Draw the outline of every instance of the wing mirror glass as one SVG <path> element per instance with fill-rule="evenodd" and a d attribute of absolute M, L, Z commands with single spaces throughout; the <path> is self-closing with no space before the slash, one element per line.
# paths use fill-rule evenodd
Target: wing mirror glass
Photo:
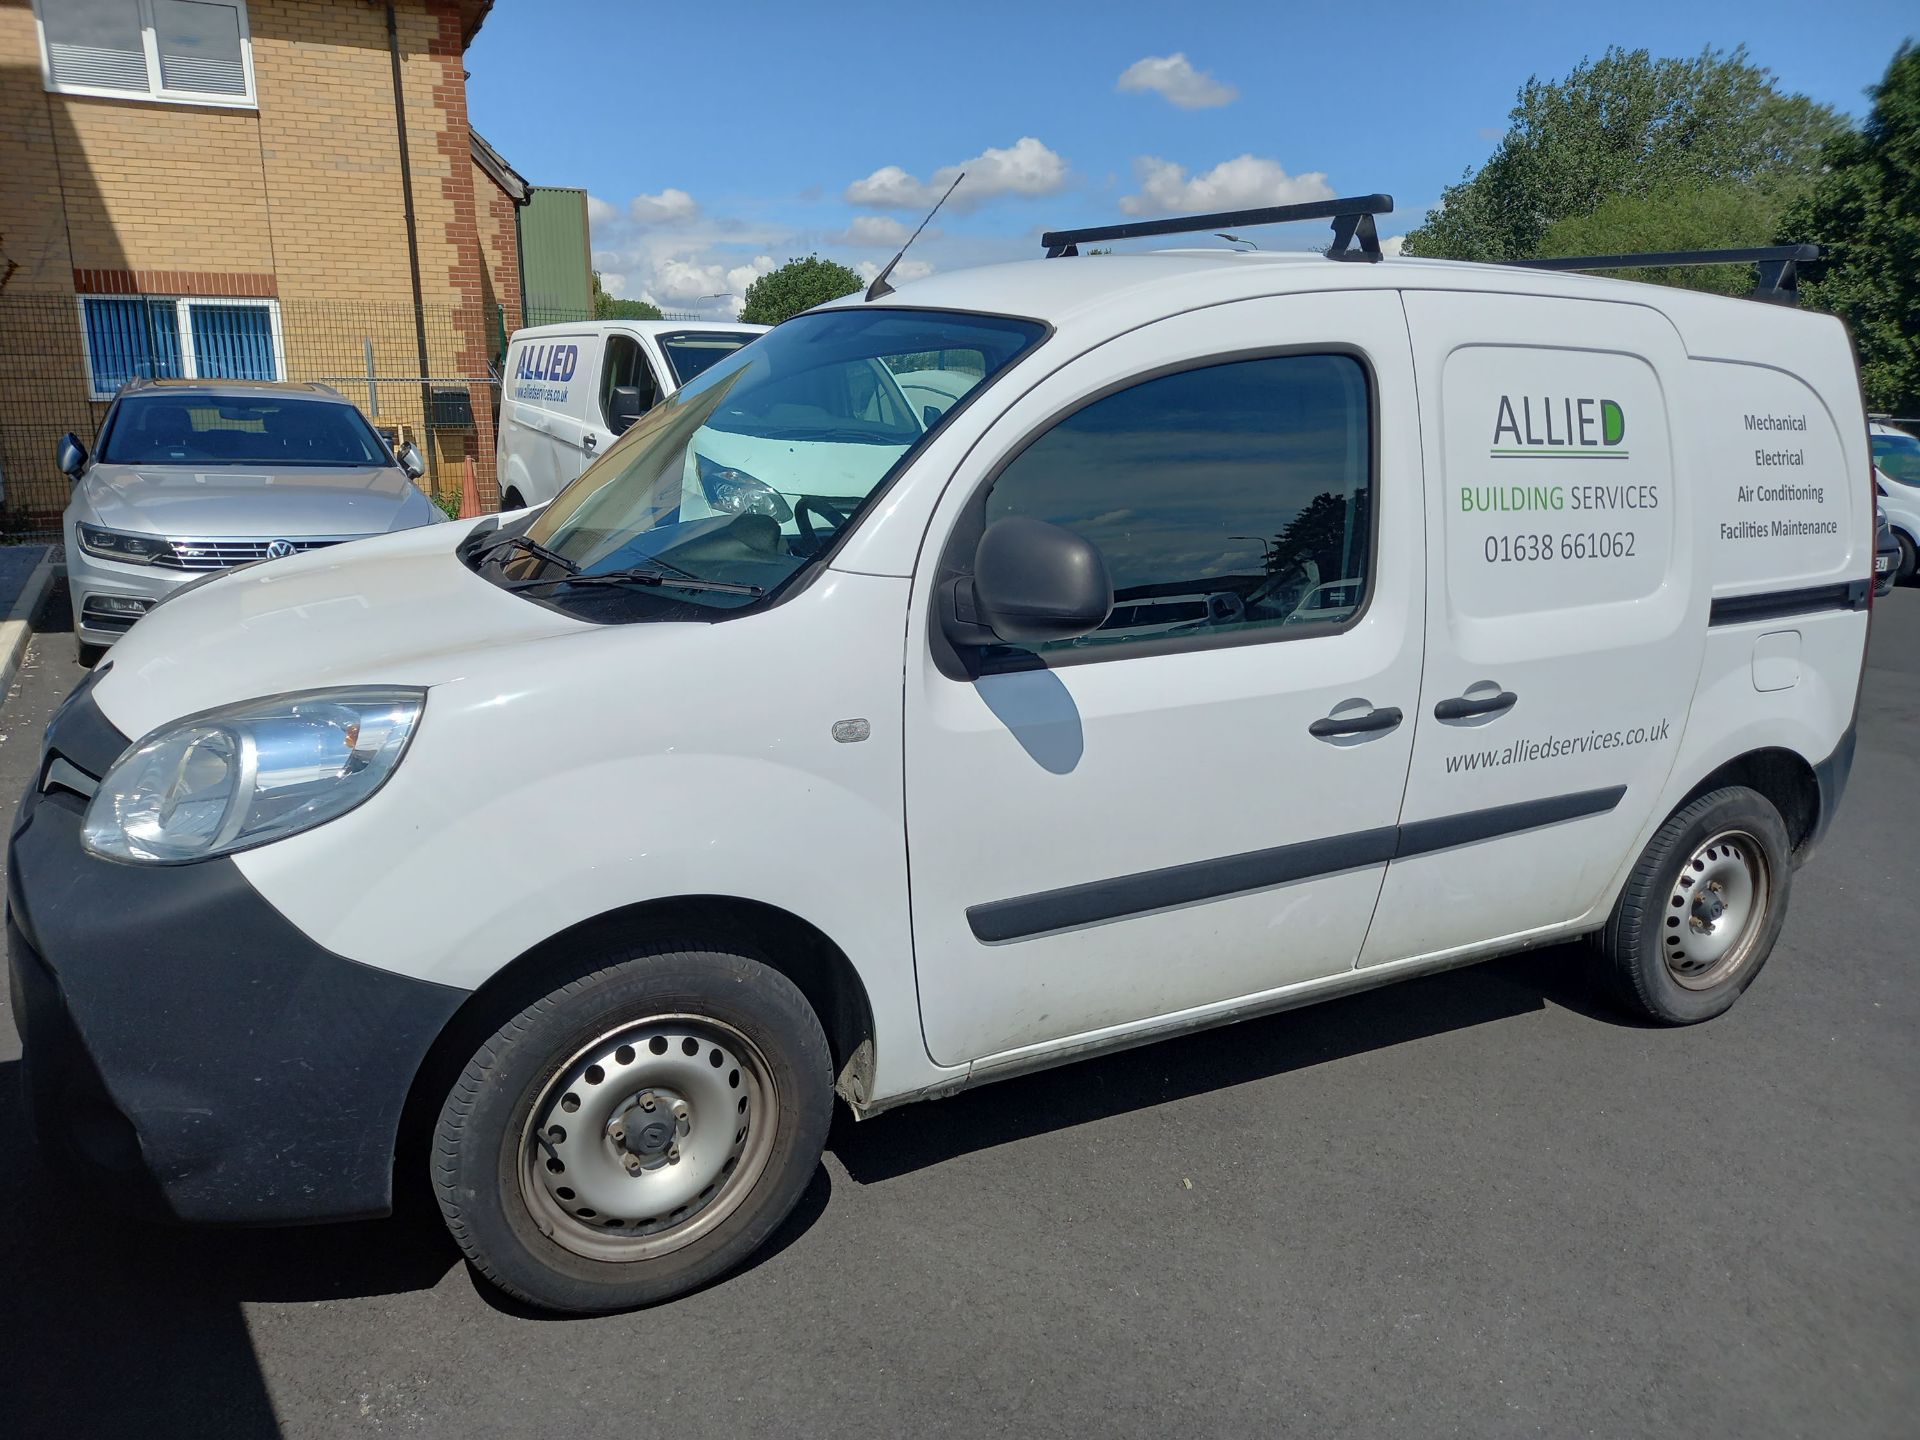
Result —
<path fill-rule="evenodd" d="M 624 433 L 644 412 L 641 391 L 637 386 L 615 386 L 611 393 L 609 405 L 609 428 L 617 435 Z"/>
<path fill-rule="evenodd" d="M 416 444 L 410 440 L 396 452 L 396 460 L 410 479 L 417 480 L 424 476 L 427 468 L 423 457 Z"/>
<path fill-rule="evenodd" d="M 88 456 L 86 449 L 74 434 L 69 431 L 58 443 L 56 450 L 56 462 L 60 471 L 76 482 L 86 463 Z"/>
<path fill-rule="evenodd" d="M 1069 529 L 1027 517 L 1006 516 L 988 525 L 976 549 L 973 574 L 949 582 L 945 620 L 948 637 L 957 645 L 977 646 L 999 641 L 1011 644 L 1037 644 L 1076 638 L 1098 629 L 1110 616 L 1115 601 L 1109 572 L 1097 546 Z"/>

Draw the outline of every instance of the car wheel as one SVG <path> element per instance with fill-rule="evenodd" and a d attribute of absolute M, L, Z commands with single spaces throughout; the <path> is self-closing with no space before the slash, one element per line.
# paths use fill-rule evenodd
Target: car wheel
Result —
<path fill-rule="evenodd" d="M 526 508 L 526 503 L 518 491 L 510 488 L 502 498 L 501 510 L 508 512 L 515 511 Z"/>
<path fill-rule="evenodd" d="M 90 643 L 76 636 L 76 660 L 83 668 L 92 669 L 103 659 L 106 653 L 106 647 Z"/>
<path fill-rule="evenodd" d="M 1914 540 L 1903 533 L 1895 531 L 1896 539 L 1899 546 L 1899 557 L 1895 569 L 1895 584 L 1912 583 L 1920 569 L 1920 553 L 1917 553 Z"/>
<path fill-rule="evenodd" d="M 1702 796 L 1673 815 L 1652 838 L 1633 870 L 1604 928 L 1591 937 L 1604 973 L 1620 1002 L 1637 1016 L 1663 1025 L 1685 1025 L 1712 1018 L 1729 1008 L 1765 965 L 1784 921 L 1792 879 L 1790 843 L 1778 810 L 1764 797 L 1747 787 L 1728 787 Z"/>
<path fill-rule="evenodd" d="M 677 940 L 617 951 L 591 972 L 560 986 L 508 1019 L 475 1053 L 443 1104 L 435 1136 L 432 1170 L 441 1210 L 471 1264 L 499 1288 L 529 1304 L 560 1311 L 597 1314 L 660 1302 L 717 1278 L 755 1251 L 793 1209 L 817 1167 L 831 1117 L 832 1077 L 829 1050 L 817 1016 L 796 986 L 761 960 L 729 946 Z"/>

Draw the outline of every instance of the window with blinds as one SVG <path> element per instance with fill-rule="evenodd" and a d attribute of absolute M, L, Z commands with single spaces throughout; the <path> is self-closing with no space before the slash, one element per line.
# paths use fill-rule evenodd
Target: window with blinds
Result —
<path fill-rule="evenodd" d="M 276 302 L 134 296 L 84 296 L 80 300 L 93 397 L 109 398 L 130 380 L 160 378 L 275 380 L 283 378 Z"/>
<path fill-rule="evenodd" d="M 246 105 L 253 104 L 250 41 L 244 0 L 34 0 L 44 46 L 43 62 L 47 87 L 58 92 L 203 104 Z"/>

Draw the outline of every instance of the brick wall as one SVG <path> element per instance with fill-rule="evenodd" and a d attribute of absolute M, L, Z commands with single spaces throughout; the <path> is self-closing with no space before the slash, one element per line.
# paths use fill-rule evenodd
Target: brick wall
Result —
<path fill-rule="evenodd" d="M 504 330 L 509 334 L 525 324 L 519 268 L 517 207 L 509 196 L 476 164 L 474 168 L 473 185 L 481 204 L 480 235 L 482 261 L 483 300 L 504 310 Z"/>
<path fill-rule="evenodd" d="M 276 295 L 288 330 L 337 308 L 342 317 L 337 337 L 287 337 L 289 378 L 331 378 L 364 370 L 364 338 L 374 339 L 381 374 L 415 375 L 419 367 L 412 325 L 390 322 L 414 305 L 385 6 L 348 0 L 248 0 L 258 111 L 73 97 L 45 92 L 29 0 L 0 0 L 0 276 L 0 299 L 30 291 L 215 294 L 230 275 L 235 295 Z M 423 305 L 438 319 L 429 328 L 429 374 L 452 379 L 486 375 L 496 325 L 486 307 L 510 291 L 517 311 L 517 248 L 510 218 L 503 229 L 492 204 L 499 192 L 470 161 L 459 0 L 403 0 L 396 8 Z M 493 445 L 490 394 L 475 387 L 476 434 L 454 438 L 433 458 L 440 488 L 457 488 L 469 452 L 490 497 Z M 381 423 L 423 424 L 419 387 L 394 386 L 383 394 Z"/>

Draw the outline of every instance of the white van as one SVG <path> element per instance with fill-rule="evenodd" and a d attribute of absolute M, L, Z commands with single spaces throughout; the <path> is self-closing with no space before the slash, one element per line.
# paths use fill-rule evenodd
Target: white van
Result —
<path fill-rule="evenodd" d="M 765 326 L 726 322 L 606 320 L 532 327 L 516 331 L 510 338 L 502 379 L 500 420 L 497 429 L 497 464 L 503 512 L 537 506 L 552 498 L 641 415 L 706 369 L 767 330 Z"/>
<path fill-rule="evenodd" d="M 1912 583 L 1920 569 L 1920 442 L 1912 434 L 1877 420 L 1870 424 L 1870 442 L 1877 471 L 1877 485 L 1881 505 L 1900 549 L 1895 569 L 1895 583 Z"/>
<path fill-rule="evenodd" d="M 1830 316 L 1614 280 L 1442 262 L 1206 251 L 1051 259 L 941 275 L 797 316 L 659 403 L 545 511 L 378 538 L 205 581 L 156 608 L 55 717 L 10 849 L 11 962 L 39 1137 L 184 1219 L 279 1222 L 374 1214 L 428 1180 L 472 1263 L 513 1295 L 560 1310 L 601 1311 L 674 1296 L 736 1265 L 777 1227 L 816 1170 L 836 1092 L 858 1117 L 1043 1066 L 1581 936 L 1631 1014 L 1680 1025 L 1723 1012 L 1761 971 L 1784 921 L 1795 871 L 1830 823 L 1848 776 L 1871 600 L 1873 473 L 1849 340 Z M 682 502 L 708 451 L 743 436 L 761 446 L 753 482 L 794 494 L 780 455 L 833 444 L 871 451 L 862 498 L 799 496 L 803 528 L 755 508 L 689 517 Z M 975 377 L 929 426 L 874 406 L 873 366 Z"/>

